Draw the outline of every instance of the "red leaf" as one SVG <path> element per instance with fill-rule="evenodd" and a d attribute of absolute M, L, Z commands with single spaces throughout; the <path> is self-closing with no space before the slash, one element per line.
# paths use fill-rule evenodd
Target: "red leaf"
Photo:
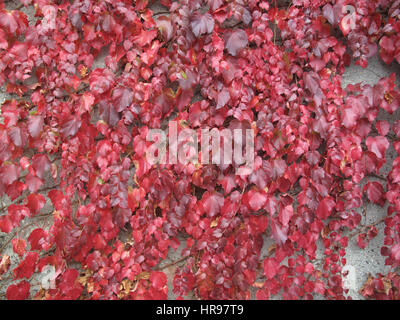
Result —
<path fill-rule="evenodd" d="M 218 94 L 217 104 L 217 108 L 215 109 L 219 109 L 223 107 L 229 102 L 230 98 L 229 90 L 225 88 L 223 88 Z"/>
<path fill-rule="evenodd" d="M 385 137 L 381 136 L 377 136 L 375 137 L 368 137 L 366 140 L 366 144 L 369 150 L 370 151 L 374 153 L 379 159 L 385 159 L 386 150 L 389 148 L 389 143 L 387 139 Z"/>
<path fill-rule="evenodd" d="M 32 157 L 32 166 L 35 170 L 35 173 L 38 178 L 43 179 L 44 177 L 44 173 L 48 170 L 50 169 L 51 164 L 46 154 L 37 154 Z"/>
<path fill-rule="evenodd" d="M 150 30 L 148 31 L 141 31 L 138 35 L 134 37 L 134 41 L 138 46 L 142 47 L 150 44 L 155 37 L 157 36 L 157 30 Z"/>
<path fill-rule="evenodd" d="M 224 197 L 220 194 L 216 192 L 212 193 L 213 192 L 205 192 L 202 199 L 203 203 L 203 207 L 205 211 L 209 217 L 213 217 L 219 213 L 222 206 L 223 206 L 224 202 Z"/>
<path fill-rule="evenodd" d="M 367 192 L 368 199 L 373 203 L 383 206 L 385 203 L 386 198 L 385 200 L 384 193 L 385 195 L 384 189 L 381 183 L 377 182 L 370 182 L 365 185 L 363 189 L 363 193 Z"/>
<path fill-rule="evenodd" d="M 49 191 L 48 196 L 50 199 L 56 211 L 57 210 L 61 210 L 66 207 L 67 203 L 65 196 L 62 191 L 53 189 L 54 190 Z"/>
<path fill-rule="evenodd" d="M 28 298 L 29 296 L 30 285 L 26 280 L 22 281 L 17 284 L 13 284 L 8 287 L 6 292 L 6 296 L 8 300 L 24 300 Z"/>
<path fill-rule="evenodd" d="M 357 240 L 357 244 L 361 249 L 365 249 L 368 244 L 368 240 L 366 239 L 366 235 L 364 234 L 360 234 L 359 236 L 358 234 Z"/>
<path fill-rule="evenodd" d="M 204 14 L 196 13 L 191 16 L 190 23 L 191 29 L 193 33 L 196 37 L 200 37 L 203 34 L 210 33 L 213 31 L 214 27 L 214 20 L 210 13 L 206 13 Z"/>
<path fill-rule="evenodd" d="M 320 202 L 316 211 L 316 215 L 322 220 L 324 220 L 328 218 L 331 214 L 336 205 L 335 202 L 332 197 L 326 197 Z"/>
<path fill-rule="evenodd" d="M 77 280 L 79 273 L 77 270 L 73 269 L 67 269 L 62 275 L 60 281 L 59 288 L 63 297 L 63 299 L 72 300 L 78 299 L 83 289 L 82 287 Z"/>
<path fill-rule="evenodd" d="M 35 191 L 36 193 L 43 184 L 43 181 L 37 177 L 36 177 L 30 173 L 29 172 L 25 178 L 25 182 L 28 187 L 29 191 L 34 193 Z"/>
<path fill-rule="evenodd" d="M 22 147 L 25 141 L 25 137 L 22 131 L 19 127 L 13 127 L 9 130 L 9 134 L 10 138 L 14 144 L 14 145 L 18 147 Z"/>
<path fill-rule="evenodd" d="M 20 172 L 19 167 L 14 164 L 9 164 L 7 165 L 3 165 L 0 170 L 0 182 L 1 182 L 6 185 L 10 185 L 11 184 L 19 178 L 19 176 Z"/>
<path fill-rule="evenodd" d="M 81 101 L 82 99 L 82 110 L 88 112 L 90 112 L 92 105 L 94 104 L 95 98 L 91 93 L 87 92 L 85 92 L 82 96 Z"/>
<path fill-rule="evenodd" d="M 232 190 L 232 189 L 236 187 L 235 177 L 232 173 L 231 175 L 225 175 L 220 182 L 222 187 L 224 188 L 225 192 L 226 195 L 230 193 Z"/>
<path fill-rule="evenodd" d="M 5 233 L 10 233 L 13 228 L 14 228 L 13 224 L 11 220 L 8 216 L 0 216 L 0 230 Z"/>
<path fill-rule="evenodd" d="M 319 294 L 324 295 L 325 291 L 325 289 L 324 282 L 323 282 L 320 280 L 319 280 L 315 282 L 314 291 Z"/>
<path fill-rule="evenodd" d="M 33 274 L 36 268 L 36 264 L 38 259 L 38 253 L 36 252 L 28 252 L 24 260 L 18 265 L 18 267 L 13 270 L 16 279 L 24 278 L 29 279 Z"/>
<path fill-rule="evenodd" d="M 28 130 L 31 136 L 31 137 L 35 138 L 39 136 L 43 128 L 44 121 L 43 117 L 39 115 L 40 116 L 30 116 L 28 120 Z"/>
<path fill-rule="evenodd" d="M 224 1 L 225 0 L 208 0 L 208 4 L 209 4 L 212 11 L 215 11 L 216 10 L 223 5 Z"/>
<path fill-rule="evenodd" d="M 46 201 L 43 195 L 39 194 L 35 194 L 33 193 L 29 195 L 28 194 L 26 206 L 28 207 L 32 215 L 33 216 L 37 215 L 45 205 Z"/>
<path fill-rule="evenodd" d="M 61 127 L 60 132 L 66 137 L 71 137 L 75 135 L 78 131 L 81 126 L 81 120 L 77 119 L 76 117 L 70 116 L 67 121 L 65 121 Z"/>
<path fill-rule="evenodd" d="M 29 236 L 28 239 L 29 244 L 30 242 L 30 250 L 42 250 L 42 245 L 45 240 L 47 236 L 47 232 L 40 228 L 36 228 L 38 229 L 33 230 Z"/>
<path fill-rule="evenodd" d="M 257 211 L 264 207 L 265 204 L 268 198 L 266 194 L 254 190 L 250 190 L 245 196 L 243 200 L 243 203 L 247 205 L 251 210 L 256 211 Z"/>
<path fill-rule="evenodd" d="M 152 271 L 150 275 L 150 281 L 152 284 L 152 286 L 158 290 L 160 290 L 164 288 L 166 286 L 167 282 L 167 277 L 165 273 L 157 271 Z"/>
<path fill-rule="evenodd" d="M 9 11 L 5 10 L 1 10 L 0 13 L 0 27 L 4 28 L 6 30 L 10 33 L 18 32 L 25 30 L 26 26 L 28 25 L 28 21 L 26 16 L 22 11 L 16 10 Z"/>
<path fill-rule="evenodd" d="M 386 136 L 388 133 L 390 129 L 390 124 L 386 121 L 377 121 L 376 126 L 377 129 L 379 134 L 382 136 Z"/>
<path fill-rule="evenodd" d="M 114 89 L 113 94 L 112 96 L 115 108 L 117 112 L 121 112 L 124 110 L 132 103 L 133 99 L 133 93 L 131 89 L 127 88 L 117 87 L 119 88 Z"/>
<path fill-rule="evenodd" d="M 335 17 L 334 12 L 332 5 L 328 4 L 326 4 L 323 8 L 323 16 L 327 19 L 330 24 L 334 25 L 335 21 Z"/>
<path fill-rule="evenodd" d="M 351 128 L 355 126 L 359 116 L 358 114 L 353 108 L 349 107 L 345 107 L 342 111 L 342 124 L 347 128 Z"/>
<path fill-rule="evenodd" d="M 400 262 L 400 244 L 397 244 L 393 245 L 391 249 L 391 253 L 394 259 L 398 262 Z"/>
<path fill-rule="evenodd" d="M 13 251 L 19 255 L 21 257 L 25 254 L 26 246 L 26 241 L 23 239 L 14 238 L 12 241 L 12 243 Z"/>
<path fill-rule="evenodd" d="M 245 31 L 241 29 L 236 29 L 238 30 L 231 31 L 226 33 L 224 37 L 225 41 L 225 46 L 227 50 L 232 56 L 236 56 L 239 51 L 247 46 L 248 42 L 248 39 L 247 35 Z"/>
<path fill-rule="evenodd" d="M 281 245 L 285 243 L 288 237 L 287 234 L 287 230 L 288 232 L 287 226 L 283 227 L 281 227 L 273 218 L 271 221 L 271 229 L 272 237 L 274 238 L 278 245 Z"/>
<path fill-rule="evenodd" d="M 270 280 L 275 277 L 275 276 L 278 272 L 280 265 L 274 258 L 266 258 L 264 261 L 263 268 L 264 274 L 268 280 Z"/>
<path fill-rule="evenodd" d="M 15 227 L 19 226 L 20 222 L 26 217 L 29 217 L 30 213 L 29 209 L 26 206 L 22 205 L 20 205 L 12 204 L 8 206 L 8 215 L 13 224 L 13 227 Z"/>
<path fill-rule="evenodd" d="M 161 33 L 165 41 L 169 41 L 172 38 L 173 34 L 173 26 L 169 17 L 164 16 L 160 16 L 156 21 L 157 26 Z"/>
<path fill-rule="evenodd" d="M 206 110 L 207 110 L 209 104 L 207 101 L 204 100 L 196 102 L 190 106 L 189 111 L 189 120 L 192 127 L 199 127 L 204 121 L 208 119 L 209 116 Z"/>
<path fill-rule="evenodd" d="M 129 188 L 128 191 L 128 205 L 131 210 L 134 211 L 143 200 L 146 194 L 144 189 L 142 188 L 134 188 L 136 189 Z"/>
<path fill-rule="evenodd" d="M 289 222 L 294 213 L 292 205 L 289 205 L 282 208 L 282 206 L 280 207 L 279 214 L 279 218 L 282 224 L 283 225 L 287 225 Z"/>
<path fill-rule="evenodd" d="M 22 182 L 18 181 L 14 181 L 11 185 L 8 186 L 6 192 L 7 194 L 10 198 L 13 201 L 20 196 L 25 189 L 26 191 L 26 185 Z"/>
<path fill-rule="evenodd" d="M 257 290 L 256 297 L 257 300 L 269 300 L 270 298 L 270 294 L 268 289 L 259 289 L 261 290 Z"/>
<path fill-rule="evenodd" d="M 100 103 L 98 104 L 100 116 L 102 120 L 111 126 L 115 126 L 118 122 L 120 119 L 120 115 L 112 105 L 106 101 L 100 101 Z"/>

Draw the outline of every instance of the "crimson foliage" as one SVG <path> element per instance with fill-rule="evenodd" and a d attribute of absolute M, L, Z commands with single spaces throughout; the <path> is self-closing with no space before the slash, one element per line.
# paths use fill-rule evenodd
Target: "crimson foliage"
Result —
<path fill-rule="evenodd" d="M 275 2 L 252 0 L 162 0 L 166 13 L 153 14 L 150 1 L 22 0 L 21 6 L 11 11 L 2 1 L 0 8 L 0 83 L 13 98 L 1 105 L 0 144 L 0 196 L 7 196 L 13 201 L 0 216 L 0 231 L 11 234 L 26 219 L 40 217 L 48 199 L 54 208 L 49 229 L 35 228 L 26 239 L 14 238 L 11 245 L 22 261 L 12 271 L 13 282 L 7 289 L 7 299 L 43 298 L 48 299 L 158 299 L 167 297 L 167 277 L 163 262 L 170 251 L 182 246 L 181 258 L 174 264 L 173 292 L 183 298 L 189 294 L 202 299 L 248 299 L 253 288 L 259 300 L 279 294 L 286 299 L 311 299 L 320 295 L 330 299 L 346 298 L 342 276 L 347 244 L 354 239 L 364 249 L 377 234 L 376 224 L 364 225 L 357 209 L 368 201 L 381 206 L 387 205 L 387 215 L 381 222 L 385 224 L 385 243 L 382 251 L 391 272 L 368 280 L 361 293 L 370 298 L 399 298 L 400 236 L 400 157 L 396 158 L 388 175 L 378 176 L 389 147 L 400 153 L 400 122 L 376 121 L 378 112 L 394 113 L 399 108 L 400 94 L 395 85 L 395 75 L 382 79 L 375 85 L 351 85 L 342 89 L 342 75 L 352 56 L 363 68 L 377 52 L 385 63 L 400 62 L 400 0 L 294 0 L 287 6 L 277 6 Z M 150 128 L 163 128 L 173 119 L 179 122 L 178 130 L 208 128 L 252 128 L 256 131 L 254 172 L 237 176 L 234 166 L 180 164 L 150 165 L 144 156 L 151 143 L 145 140 Z M 33 292 L 28 279 L 49 265 L 55 268 L 54 286 Z M 10 268 L 10 257 L 2 256 L 0 274 L 5 274 Z M 34 9 L 35 20 L 28 22 L 23 6 Z M 261 256 L 262 248 L 268 238 L 273 240 L 266 256 Z M 105 53 L 105 66 L 96 68 L 94 62 Z M 354 6 L 352 28 L 345 6 Z M 323 258 L 317 259 L 317 243 L 322 244 Z M 45 186 L 45 179 L 55 179 L 55 187 Z"/>

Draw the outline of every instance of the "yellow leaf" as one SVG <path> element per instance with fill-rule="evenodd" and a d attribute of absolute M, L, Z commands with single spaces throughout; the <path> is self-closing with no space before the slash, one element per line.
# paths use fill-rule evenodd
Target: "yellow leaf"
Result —
<path fill-rule="evenodd" d="M 211 228 L 213 228 L 217 227 L 219 219 L 219 216 L 218 218 L 212 221 L 210 225 Z"/>

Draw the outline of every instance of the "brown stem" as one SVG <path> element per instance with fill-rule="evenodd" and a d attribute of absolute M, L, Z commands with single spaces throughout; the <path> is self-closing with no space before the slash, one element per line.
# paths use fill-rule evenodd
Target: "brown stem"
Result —
<path fill-rule="evenodd" d="M 161 267 L 160 268 L 159 270 L 163 270 L 175 265 L 188 259 L 191 256 L 185 256 L 187 257 L 183 257 L 175 261 L 174 261 L 171 263 Z"/>
<path fill-rule="evenodd" d="M 171 12 L 167 11 L 161 11 L 156 13 L 155 14 L 154 12 L 153 17 L 164 14 L 171 14 Z"/>
<path fill-rule="evenodd" d="M 359 235 L 360 234 L 366 230 L 379 224 L 385 221 L 387 217 L 385 217 L 369 225 L 362 227 L 361 230 L 359 230 L 349 235 L 349 239 L 351 239 L 355 236 Z"/>
<path fill-rule="evenodd" d="M 372 177 L 373 177 L 381 180 L 387 182 L 387 178 L 385 178 L 374 173 L 371 173 L 367 176 Z"/>
<path fill-rule="evenodd" d="M 25 229 L 33 225 L 35 225 L 37 220 L 40 220 L 48 217 L 52 215 L 54 213 L 49 213 L 47 214 L 46 214 L 34 217 L 36 221 L 23 226 L 16 228 L 20 231 Z M 12 241 L 17 233 L 17 230 L 14 230 L 12 234 L 0 248 L 0 253 L 5 249 L 8 244 Z"/>

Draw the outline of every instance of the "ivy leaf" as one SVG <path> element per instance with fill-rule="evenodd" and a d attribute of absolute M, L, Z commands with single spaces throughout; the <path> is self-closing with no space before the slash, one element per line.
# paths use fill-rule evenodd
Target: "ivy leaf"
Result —
<path fill-rule="evenodd" d="M 13 270 L 16 279 L 26 278 L 27 279 L 31 278 L 36 268 L 37 261 L 39 256 L 37 252 L 28 252 L 24 260 L 18 265 L 18 267 Z"/>
<path fill-rule="evenodd" d="M 113 94 L 113 100 L 115 108 L 117 112 L 121 112 L 124 110 L 132 103 L 133 99 L 133 93 L 131 89 L 127 88 L 119 88 L 121 87 L 114 89 Z"/>
<path fill-rule="evenodd" d="M 26 241 L 23 239 L 15 238 L 11 241 L 12 243 L 13 251 L 19 255 L 21 257 L 25 254 L 26 248 Z"/>
<path fill-rule="evenodd" d="M 236 56 L 240 50 L 241 50 L 246 47 L 248 43 L 248 39 L 247 35 L 245 31 L 241 29 L 237 29 L 237 30 L 226 32 L 224 36 L 225 42 L 225 46 L 227 50 L 232 56 Z"/>
<path fill-rule="evenodd" d="M 379 159 L 385 159 L 386 150 L 389 148 L 389 144 L 388 139 L 382 136 L 377 136 L 375 137 L 368 137 L 366 140 L 366 144 L 369 150 L 375 154 L 378 158 Z"/>
<path fill-rule="evenodd" d="M 51 165 L 47 155 L 45 154 L 37 154 L 32 157 L 32 167 L 34 168 L 36 176 L 43 180 L 44 177 L 44 173 L 50 169 Z"/>
<path fill-rule="evenodd" d="M 230 94 L 228 89 L 224 88 L 218 93 L 217 106 L 217 110 L 223 107 L 227 104 L 230 99 Z"/>
<path fill-rule="evenodd" d="M 28 126 L 29 134 L 34 138 L 38 137 L 42 130 L 43 129 L 44 121 L 43 117 L 39 115 L 40 116 L 30 116 L 28 120 Z"/>
<path fill-rule="evenodd" d="M 391 249 L 391 253 L 394 259 L 398 262 L 400 262 L 400 244 L 395 244 Z"/>
<path fill-rule="evenodd" d="M 369 200 L 373 203 L 383 206 L 385 202 L 385 200 L 384 193 L 385 195 L 384 189 L 381 183 L 377 182 L 373 181 L 375 182 L 370 182 L 365 185 L 362 192 L 366 192 Z"/>
<path fill-rule="evenodd" d="M 277 221 L 274 220 L 276 219 L 272 219 L 271 222 L 271 228 L 272 236 L 279 245 L 281 245 L 285 243 L 288 237 L 287 232 L 287 226 L 285 227 L 280 226 Z"/>
<path fill-rule="evenodd" d="M 166 286 L 167 282 L 167 277 L 165 273 L 163 272 L 156 271 L 152 271 L 150 275 L 150 281 L 155 289 L 160 290 L 164 288 Z"/>
<path fill-rule="evenodd" d="M 38 229 L 33 230 L 29 236 L 28 239 L 29 244 L 30 242 L 30 249 L 33 250 L 42 250 L 42 245 L 45 240 L 47 236 L 47 232 L 40 228 L 36 228 Z"/>
<path fill-rule="evenodd" d="M 377 129 L 379 134 L 382 136 L 386 136 L 389 133 L 390 129 L 390 124 L 386 121 L 377 121 L 376 126 Z"/>
<path fill-rule="evenodd" d="M 26 16 L 23 12 L 16 10 L 9 11 L 2 9 L 0 12 L 0 26 L 6 30 L 10 33 L 13 33 L 24 30 L 27 25 L 28 25 L 28 21 Z"/>
<path fill-rule="evenodd" d="M 71 137 L 75 135 L 78 131 L 81 126 L 81 120 L 80 120 L 73 116 L 70 116 L 67 121 L 65 121 L 61 127 L 61 128 L 60 132 L 66 137 Z"/>
<path fill-rule="evenodd" d="M 210 7 L 212 11 L 215 11 L 216 10 L 223 5 L 224 1 L 225 0 L 207 0 Z"/>
<path fill-rule="evenodd" d="M 203 206 L 205 211 L 209 217 L 213 217 L 219 213 L 224 203 L 224 197 L 220 194 L 216 192 L 205 192 L 202 199 L 203 203 Z"/>
<path fill-rule="evenodd" d="M 245 204 L 252 210 L 256 212 L 257 211 L 264 207 L 268 198 L 266 194 L 254 190 L 250 190 L 244 197 L 243 202 L 243 204 Z"/>
<path fill-rule="evenodd" d="M 191 29 L 193 33 L 196 37 L 199 37 L 204 34 L 210 33 L 213 31 L 215 22 L 214 21 L 213 17 L 209 13 L 201 14 L 197 12 L 191 16 L 190 23 Z"/>
<path fill-rule="evenodd" d="M 30 173 L 29 172 L 25 178 L 25 182 L 29 190 L 29 191 L 33 193 L 38 191 L 41 186 L 42 186 L 44 182 L 39 178 L 35 176 Z"/>
<path fill-rule="evenodd" d="M 50 191 L 49 190 L 48 196 L 50 199 L 56 211 L 57 210 L 61 210 L 66 207 L 67 203 L 65 196 L 62 191 L 54 189 Z"/>
<path fill-rule="evenodd" d="M 294 213 L 293 206 L 291 205 L 290 205 L 283 207 L 281 206 L 279 210 L 279 217 L 282 224 L 283 225 L 288 225 L 288 224 Z"/>
<path fill-rule="evenodd" d="M 335 202 L 332 197 L 329 196 L 325 198 L 320 202 L 316 211 L 316 215 L 322 220 L 324 220 L 328 218 L 331 214 L 336 205 Z"/>
<path fill-rule="evenodd" d="M 27 281 L 24 280 L 16 284 L 11 284 L 7 289 L 6 294 L 6 298 L 9 300 L 25 300 L 29 297 L 30 285 Z"/>
<path fill-rule="evenodd" d="M 9 135 L 11 140 L 14 144 L 14 145 L 18 147 L 22 147 L 25 141 L 23 133 L 20 127 L 12 127 L 9 131 Z"/>
<path fill-rule="evenodd" d="M 334 25 L 335 21 L 335 19 L 334 10 L 332 6 L 333 5 L 327 4 L 323 7 L 323 14 L 325 18 L 326 18 L 331 25 Z"/>
<path fill-rule="evenodd" d="M 41 210 L 44 206 L 46 201 L 43 195 L 39 194 L 31 193 L 27 198 L 26 205 L 29 209 L 32 215 L 33 216 L 37 215 Z"/>
<path fill-rule="evenodd" d="M 158 28 L 163 36 L 164 40 L 167 41 L 171 40 L 171 39 L 173 35 L 173 30 L 174 32 L 173 26 L 169 17 L 164 16 L 160 16 L 156 21 L 156 24 Z"/>
<path fill-rule="evenodd" d="M 82 110 L 88 112 L 90 112 L 92 106 L 95 100 L 95 99 L 94 95 L 88 92 L 85 92 L 82 96 L 81 100 L 82 106 Z"/>
<path fill-rule="evenodd" d="M 101 101 L 98 105 L 99 107 L 99 111 L 101 119 L 109 125 L 113 127 L 117 124 L 120 119 L 120 115 L 119 114 L 113 106 L 109 103 L 105 101 Z"/>
<path fill-rule="evenodd" d="M 7 216 L 0 216 L 0 228 L 1 232 L 7 233 L 7 234 L 11 232 L 11 231 L 14 227 L 12 222 L 10 218 Z"/>
<path fill-rule="evenodd" d="M 20 172 L 18 166 L 17 166 L 14 164 L 10 164 L 6 165 L 3 165 L 0 170 L 0 182 L 1 182 L 6 185 L 10 185 L 11 184 L 19 178 L 19 174 Z"/>
<path fill-rule="evenodd" d="M 268 280 L 270 280 L 274 278 L 277 274 L 280 266 L 278 262 L 273 258 L 266 258 L 264 261 L 263 266 L 264 274 Z"/>

